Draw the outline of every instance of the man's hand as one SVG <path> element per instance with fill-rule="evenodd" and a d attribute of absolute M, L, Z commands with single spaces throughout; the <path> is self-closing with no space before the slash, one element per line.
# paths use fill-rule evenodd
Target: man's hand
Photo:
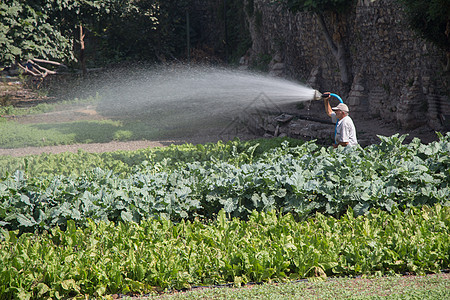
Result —
<path fill-rule="evenodd" d="M 322 94 L 322 98 L 325 100 L 327 100 L 331 97 L 330 92 L 326 92 Z"/>

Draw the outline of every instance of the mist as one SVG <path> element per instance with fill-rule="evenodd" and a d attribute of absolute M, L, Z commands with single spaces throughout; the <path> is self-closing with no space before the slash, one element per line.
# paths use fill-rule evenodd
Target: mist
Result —
<path fill-rule="evenodd" d="M 77 97 L 82 99 L 91 96 L 96 97 L 100 99 L 95 108 L 96 112 L 105 118 L 124 121 L 127 125 L 141 123 L 144 130 L 164 132 L 159 136 L 170 138 L 173 133 L 199 132 L 200 129 L 226 127 L 234 120 L 242 118 L 256 110 L 260 110 L 280 112 L 283 106 L 313 100 L 315 90 L 300 83 L 255 72 L 229 68 L 177 65 L 159 65 L 157 66 L 127 66 L 123 68 L 108 69 L 98 73 L 88 75 L 88 79 L 77 82 L 75 87 L 67 85 L 65 97 Z"/>
<path fill-rule="evenodd" d="M 188 118 L 192 115 L 202 118 L 232 117 L 249 108 L 255 108 L 264 104 L 280 105 L 311 100 L 314 95 L 314 90 L 299 83 L 269 76 L 245 71 L 220 68 L 179 66 L 170 66 L 151 69 L 140 69 L 128 72 L 124 74 L 116 73 L 102 81 L 98 91 L 102 99 L 97 109 L 105 114 L 129 116 L 137 114 L 168 115 L 175 114 L 182 118 Z M 265 103 L 258 103 L 257 99 L 264 95 Z"/>

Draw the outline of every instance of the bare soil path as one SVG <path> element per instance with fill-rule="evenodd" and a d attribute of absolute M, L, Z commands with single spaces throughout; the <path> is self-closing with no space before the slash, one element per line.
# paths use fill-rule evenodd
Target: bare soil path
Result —
<path fill-rule="evenodd" d="M 107 152 L 122 150 L 130 151 L 150 147 L 159 147 L 163 146 L 171 141 L 164 142 L 154 141 L 140 141 L 120 142 L 112 141 L 114 142 L 104 143 L 81 144 L 67 145 L 50 146 L 38 147 L 29 147 L 10 149 L 0 149 L 0 155 L 22 156 L 29 155 L 33 155 L 45 153 L 53 153 L 53 154 L 65 152 L 71 152 L 75 153 L 81 150 L 94 153 Z"/>
<path fill-rule="evenodd" d="M 184 139 L 178 139 L 154 141 L 146 140 L 121 142 L 115 141 L 104 143 L 75 144 L 71 145 L 44 146 L 42 147 L 29 147 L 9 149 L 0 148 L 0 155 L 8 155 L 16 157 L 31 155 L 36 155 L 44 153 L 54 154 L 66 152 L 70 152 L 75 153 L 81 150 L 88 152 L 95 153 L 110 152 L 123 150 L 124 151 L 132 151 L 146 148 L 161 147 L 168 146 L 174 144 L 182 144 L 187 143 L 198 144 L 202 144 L 210 142 L 217 142 L 219 138 L 212 136 L 210 137 L 207 136 L 203 137 L 195 137 Z"/>

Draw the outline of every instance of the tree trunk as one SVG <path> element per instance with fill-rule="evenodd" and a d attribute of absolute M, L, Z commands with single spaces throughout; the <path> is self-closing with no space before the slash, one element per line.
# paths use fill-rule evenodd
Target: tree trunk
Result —
<path fill-rule="evenodd" d="M 325 37 L 327 44 L 331 51 L 337 62 L 339 67 L 341 80 L 344 85 L 349 85 L 351 82 L 347 57 L 347 52 L 344 43 L 339 32 L 339 37 L 334 41 L 332 37 L 325 22 L 324 18 L 322 14 L 317 13 L 316 15 L 318 19 L 319 24 Z"/>
<path fill-rule="evenodd" d="M 84 75 L 88 74 L 87 73 L 85 57 L 85 46 L 84 39 L 85 35 L 83 32 L 83 28 L 82 24 L 79 25 L 80 31 L 80 66 Z"/>

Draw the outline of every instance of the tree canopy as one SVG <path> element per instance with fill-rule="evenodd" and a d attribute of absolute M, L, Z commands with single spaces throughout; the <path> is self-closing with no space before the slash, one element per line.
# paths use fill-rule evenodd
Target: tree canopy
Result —
<path fill-rule="evenodd" d="M 63 34 L 57 24 L 52 20 L 50 16 L 52 12 L 41 8 L 46 6 L 45 1 L 35 1 L 7 0 L 0 3 L 0 63 L 7 64 L 15 63 L 16 61 L 35 57 L 59 59 L 73 59 L 73 54 L 71 51 L 72 41 L 72 37 Z"/>
<path fill-rule="evenodd" d="M 169 56 L 180 50 L 180 39 L 185 33 L 184 21 L 186 8 L 190 0 L 174 1 L 143 0 L 5 0 L 0 3 L 0 64 L 7 65 L 26 60 L 32 57 L 56 60 L 66 62 L 75 61 L 81 37 L 79 33 L 81 26 L 89 33 L 89 37 L 95 45 L 95 50 L 103 60 L 119 60 L 125 57 L 146 59 L 160 55 Z"/>

